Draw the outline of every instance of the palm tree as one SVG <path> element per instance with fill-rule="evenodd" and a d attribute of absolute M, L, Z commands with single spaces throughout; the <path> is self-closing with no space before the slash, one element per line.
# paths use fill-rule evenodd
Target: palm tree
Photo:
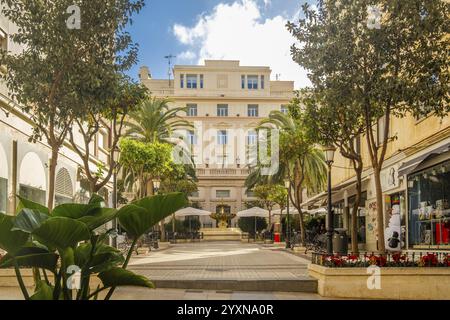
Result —
<path fill-rule="evenodd" d="M 305 230 L 304 221 L 301 205 L 303 201 L 303 190 L 307 189 L 308 193 L 317 193 L 325 188 L 327 176 L 327 167 L 324 158 L 323 152 L 307 139 L 302 127 L 300 120 L 291 117 L 279 111 L 272 111 L 267 119 L 262 120 L 259 125 L 259 129 L 266 128 L 276 128 L 280 130 L 280 164 L 278 172 L 272 176 L 263 176 L 261 173 L 261 166 L 258 164 L 247 178 L 246 183 L 247 188 L 251 188 L 258 183 L 266 183 L 270 181 L 273 183 L 281 183 L 285 177 L 289 178 L 291 184 L 291 188 L 289 194 L 292 202 L 300 214 L 300 219 L 301 241 L 304 243 Z"/>
<path fill-rule="evenodd" d="M 169 108 L 168 104 L 172 101 L 168 99 L 161 99 L 153 97 L 144 102 L 140 107 L 129 115 L 129 121 L 125 122 L 125 126 L 127 127 L 126 135 L 134 139 L 150 143 L 158 141 L 170 141 L 171 135 L 177 130 L 181 129 L 192 128 L 192 124 L 178 116 L 178 112 L 186 112 L 186 108 L 181 107 Z"/>

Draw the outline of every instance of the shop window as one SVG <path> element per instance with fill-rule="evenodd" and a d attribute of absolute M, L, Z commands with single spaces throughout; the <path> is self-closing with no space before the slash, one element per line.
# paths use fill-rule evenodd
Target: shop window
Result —
<path fill-rule="evenodd" d="M 430 246 L 447 245 L 450 243 L 450 203 L 450 161 L 413 174 L 408 177 L 408 226 L 409 244 L 416 248 L 429 248 Z"/>
<path fill-rule="evenodd" d="M 405 196 L 403 192 L 386 196 L 386 200 L 385 202 L 386 206 L 385 227 L 385 245 L 388 250 L 393 251 L 397 251 L 402 249 L 406 249 L 406 205 Z"/>
<path fill-rule="evenodd" d="M 230 190 L 216 190 L 216 198 L 229 198 L 230 196 Z"/>
<path fill-rule="evenodd" d="M 8 180 L 0 177 L 0 212 L 6 213 L 8 200 L 8 193 L 7 189 L 8 185 Z"/>
<path fill-rule="evenodd" d="M 332 209 L 334 210 L 333 221 L 333 227 L 336 228 L 343 228 L 343 224 L 344 206 L 344 200 L 341 201 L 336 203 L 332 205 Z"/>

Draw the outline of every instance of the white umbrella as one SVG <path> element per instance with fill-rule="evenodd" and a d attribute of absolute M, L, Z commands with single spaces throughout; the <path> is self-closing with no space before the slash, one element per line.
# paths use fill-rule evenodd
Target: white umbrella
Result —
<path fill-rule="evenodd" d="M 294 207 L 290 207 L 289 209 L 289 213 L 292 214 L 299 214 L 298 210 Z M 272 211 L 272 214 L 276 215 L 280 215 L 281 213 L 281 209 L 277 209 Z M 283 214 L 287 214 L 287 212 L 286 208 L 284 209 L 283 210 Z"/>
<path fill-rule="evenodd" d="M 326 208 L 322 207 L 321 208 L 315 209 L 310 211 L 311 216 L 312 215 L 321 214 L 326 214 L 328 212 Z"/>
<path fill-rule="evenodd" d="M 256 217 L 268 218 L 269 216 L 269 211 L 258 207 L 254 207 L 246 210 L 240 211 L 239 211 L 236 216 L 241 218 L 244 217 L 254 217 L 255 240 L 256 238 Z"/>
<path fill-rule="evenodd" d="M 175 212 L 175 216 L 177 217 L 196 216 L 210 216 L 211 214 L 211 212 L 194 208 L 190 207 L 188 207 L 179 210 Z"/>
<path fill-rule="evenodd" d="M 237 217 L 261 217 L 268 218 L 269 216 L 269 211 L 258 207 L 254 207 L 249 209 L 241 211 L 240 210 L 237 214 Z"/>
<path fill-rule="evenodd" d="M 211 214 L 211 212 L 194 208 L 190 207 L 189 207 L 178 210 L 174 214 L 174 216 L 176 217 L 180 217 L 199 216 L 210 216 Z M 189 218 L 189 230 L 191 230 L 191 221 Z"/>

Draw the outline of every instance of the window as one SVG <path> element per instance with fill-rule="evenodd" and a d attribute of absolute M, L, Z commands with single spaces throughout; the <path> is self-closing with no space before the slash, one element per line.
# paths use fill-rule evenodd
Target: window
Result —
<path fill-rule="evenodd" d="M 69 173 L 67 169 L 61 168 L 58 172 L 56 176 L 55 183 L 55 205 L 59 205 L 61 204 L 73 202 L 73 190 L 72 181 Z"/>
<path fill-rule="evenodd" d="M 98 146 L 106 150 L 109 148 L 109 144 L 108 137 L 107 133 L 100 131 L 98 135 Z"/>
<path fill-rule="evenodd" d="M 187 143 L 191 145 L 196 145 L 197 143 L 197 136 L 196 136 L 194 131 L 190 130 L 189 130 L 187 134 Z"/>
<path fill-rule="evenodd" d="M 229 198 L 230 196 L 230 190 L 216 190 L 216 198 Z"/>
<path fill-rule="evenodd" d="M 281 105 L 281 109 L 280 110 L 282 113 L 287 115 L 288 113 L 288 106 L 286 105 Z"/>
<path fill-rule="evenodd" d="M 187 88 L 190 89 L 196 89 L 197 87 L 197 75 L 187 75 Z"/>
<path fill-rule="evenodd" d="M 218 145 L 227 145 L 228 143 L 228 138 L 227 131 L 225 130 L 219 130 L 217 136 Z"/>
<path fill-rule="evenodd" d="M 181 74 L 180 77 L 180 88 L 184 88 L 184 74 Z"/>
<path fill-rule="evenodd" d="M 353 140 L 355 152 L 358 154 L 361 154 L 361 136 L 359 135 Z"/>
<path fill-rule="evenodd" d="M 0 212 L 6 213 L 7 208 L 8 196 L 7 186 L 8 184 L 8 180 L 0 177 Z"/>
<path fill-rule="evenodd" d="M 241 88 L 244 89 L 245 89 L 245 75 L 242 75 L 241 78 Z"/>
<path fill-rule="evenodd" d="M 385 131 L 385 121 L 386 117 L 384 116 L 382 117 L 380 117 L 377 122 L 377 145 L 379 145 L 383 144 L 385 136 L 384 137 Z"/>
<path fill-rule="evenodd" d="M 217 105 L 217 116 L 220 117 L 227 117 L 228 115 L 228 105 L 224 104 L 221 104 Z"/>
<path fill-rule="evenodd" d="M 187 116 L 193 117 L 197 116 L 197 104 L 188 104 L 187 107 Z"/>
<path fill-rule="evenodd" d="M 24 185 L 21 184 L 19 188 L 19 195 L 29 200 L 45 205 L 46 199 L 46 192 L 43 190 L 36 188 Z"/>
<path fill-rule="evenodd" d="M 246 196 L 249 197 L 256 197 L 256 195 L 254 191 L 252 190 L 246 190 Z"/>
<path fill-rule="evenodd" d="M 202 75 L 204 74 L 200 75 L 200 88 L 203 89 L 204 87 L 204 75 Z"/>
<path fill-rule="evenodd" d="M 258 76 L 249 75 L 247 78 L 248 89 L 254 90 L 258 89 Z"/>
<path fill-rule="evenodd" d="M 261 89 L 264 89 L 265 85 L 265 76 L 263 75 L 261 75 Z"/>
<path fill-rule="evenodd" d="M 258 117 L 258 105 L 248 105 L 248 117 Z"/>
<path fill-rule="evenodd" d="M 258 135 L 256 131 L 250 131 L 248 132 L 247 141 L 247 145 L 256 145 L 258 140 Z"/>
<path fill-rule="evenodd" d="M 199 191 L 193 191 L 195 192 L 191 192 L 190 197 L 197 198 L 199 197 Z"/>

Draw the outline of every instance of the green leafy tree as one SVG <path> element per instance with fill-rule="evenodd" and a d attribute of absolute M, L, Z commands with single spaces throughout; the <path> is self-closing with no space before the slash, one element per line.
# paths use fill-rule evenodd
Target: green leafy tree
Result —
<path fill-rule="evenodd" d="M 260 232 L 268 227 L 266 218 L 258 217 L 241 217 L 243 218 L 239 218 L 238 223 L 239 228 L 244 232 L 254 235 L 256 230 L 256 232 Z"/>
<path fill-rule="evenodd" d="M 357 214 L 361 198 L 362 190 L 362 181 L 363 161 L 361 153 L 361 137 L 365 130 L 365 126 L 360 115 L 357 111 L 358 106 L 353 105 L 351 100 L 345 101 L 341 91 L 346 88 L 330 88 L 324 89 L 316 88 L 302 90 L 295 100 L 295 103 L 304 107 L 303 122 L 305 129 L 312 140 L 319 144 L 324 146 L 331 145 L 335 145 L 342 156 L 350 160 L 356 177 L 356 199 L 353 205 L 352 212 L 352 223 L 351 227 L 352 245 L 352 252 L 358 253 L 357 228 Z"/>
<path fill-rule="evenodd" d="M 96 105 L 90 105 L 88 100 L 85 107 L 86 113 L 74 121 L 75 127 L 69 130 L 69 139 L 72 146 L 75 151 L 80 157 L 83 163 L 85 175 L 89 183 L 91 192 L 96 193 L 106 185 L 110 180 L 114 170 L 118 170 L 118 164 L 114 162 L 114 153 L 118 146 L 119 142 L 124 130 L 124 121 L 129 112 L 135 109 L 146 97 L 147 89 L 140 85 L 133 83 L 129 78 L 119 75 L 119 79 L 109 86 L 110 94 L 105 105 L 107 107 L 100 111 Z M 107 126 L 111 136 L 107 158 L 110 165 L 100 174 L 95 174 L 90 171 L 91 146 L 99 132 L 101 128 Z M 82 137 L 83 141 L 82 149 L 76 142 L 74 136 L 74 130 L 78 130 Z M 105 122 L 109 122 L 109 126 Z"/>
<path fill-rule="evenodd" d="M 301 119 L 294 118 L 279 111 L 272 111 L 268 118 L 261 122 L 261 127 L 277 127 L 280 131 L 280 167 L 279 171 L 275 176 L 278 183 L 282 183 L 284 176 L 289 179 L 291 186 L 289 192 L 289 196 L 291 201 L 299 212 L 300 218 L 301 242 L 304 243 L 305 230 L 303 214 L 301 206 L 303 199 L 303 190 L 306 189 L 310 193 L 316 193 L 324 189 L 327 175 L 327 170 L 324 158 L 323 152 L 316 147 L 314 143 L 307 135 L 302 124 Z M 291 115 L 297 107 L 297 105 L 294 100 L 289 106 Z"/>
<path fill-rule="evenodd" d="M 287 196 L 287 191 L 285 187 L 281 185 L 277 184 L 268 184 L 266 185 L 257 185 L 253 190 L 255 194 L 261 201 L 264 206 L 269 212 L 269 226 L 271 226 L 272 221 L 272 217 L 271 213 L 275 205 L 280 204 L 278 203 L 286 202 Z"/>
<path fill-rule="evenodd" d="M 120 139 L 120 147 L 121 153 L 119 163 L 128 173 L 128 177 L 125 177 L 125 181 L 132 181 L 127 184 L 132 187 L 134 186 L 137 194 L 137 198 L 141 198 L 154 193 L 153 189 L 152 180 L 156 177 L 160 177 L 170 171 L 173 163 L 172 160 L 172 146 L 166 143 L 155 142 L 153 143 L 146 143 L 125 138 Z"/>
<path fill-rule="evenodd" d="M 138 109 L 130 113 L 128 121 L 125 124 L 127 128 L 126 135 L 133 139 L 145 142 L 169 141 L 175 131 L 192 127 L 192 124 L 188 121 L 182 119 L 178 114 L 186 111 L 186 108 L 178 107 L 170 108 L 168 104 L 172 101 L 165 99 L 161 99 L 154 97 L 142 103 Z"/>
<path fill-rule="evenodd" d="M 58 153 L 66 138 L 74 119 L 80 118 L 86 112 L 83 101 L 90 100 L 92 105 L 102 107 L 109 92 L 104 90 L 105 85 L 114 79 L 117 70 L 126 69 L 135 60 L 137 47 L 131 44 L 130 36 L 124 30 L 132 14 L 139 11 L 143 5 L 143 0 L 100 0 L 74 1 L 80 8 L 81 18 L 81 29 L 69 28 L 67 23 L 71 14 L 66 11 L 74 4 L 73 0 L 42 1 L 28 0 L 1 0 L 3 15 L 13 24 L 17 26 L 17 32 L 11 36 L 11 41 L 26 48 L 15 54 L 1 50 L 0 62 L 7 70 L 2 77 L 8 87 L 11 97 L 33 121 L 33 132 L 29 141 L 36 141 L 45 138 L 52 151 L 49 166 L 48 207 L 53 208 L 56 169 L 58 158 Z"/>
<path fill-rule="evenodd" d="M 413 0 L 409 1 L 397 0 L 356 1 L 352 0 L 319 0 L 316 10 L 307 5 L 303 6 L 304 17 L 297 24 L 290 22 L 286 26 L 301 45 L 293 45 L 291 51 L 294 60 L 308 70 L 309 77 L 314 87 L 319 89 L 341 88 L 341 96 L 337 96 L 338 101 L 352 101 L 351 105 L 356 106 L 355 112 L 360 114 L 365 127 L 366 142 L 374 174 L 377 203 L 377 227 L 379 251 L 385 252 L 383 206 L 383 200 L 380 175 L 386 156 L 388 143 L 393 138 L 390 134 L 391 116 L 403 117 L 410 114 L 413 116 L 428 115 L 446 116 L 450 110 L 449 97 L 450 63 L 448 56 L 450 19 L 450 3 L 439 0 Z M 377 123 L 381 124 L 383 132 L 378 132 Z"/>

